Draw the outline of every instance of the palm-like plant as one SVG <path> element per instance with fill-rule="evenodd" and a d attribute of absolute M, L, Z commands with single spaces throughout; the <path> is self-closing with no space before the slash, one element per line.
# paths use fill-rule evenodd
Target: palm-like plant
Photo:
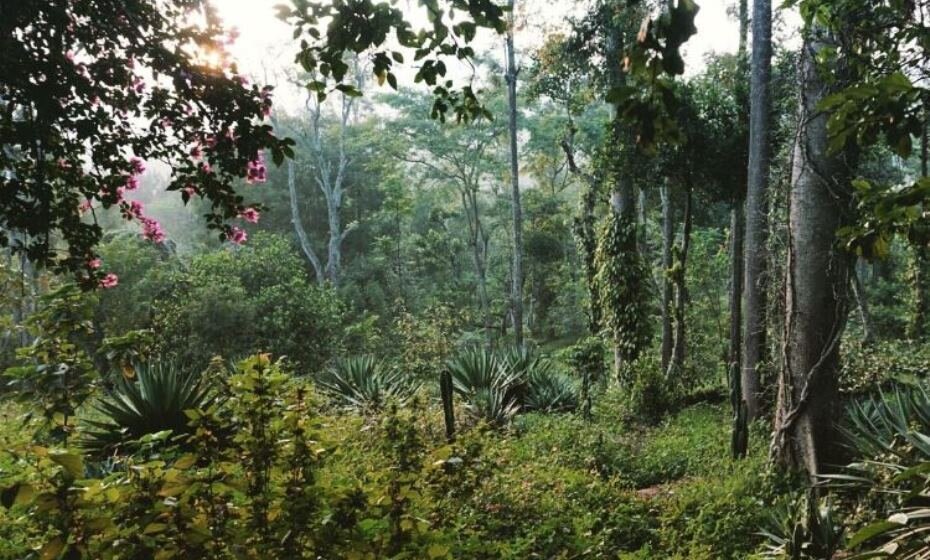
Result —
<path fill-rule="evenodd" d="M 146 435 L 170 430 L 175 434 L 189 433 L 187 410 L 204 410 L 216 401 L 216 396 L 204 382 L 204 378 L 198 372 L 180 370 L 176 364 L 167 362 L 134 365 L 132 378 L 118 374 L 113 388 L 93 405 L 93 409 L 102 416 L 102 420 L 89 419 L 84 422 L 86 427 L 81 444 L 90 452 L 101 455 L 114 453 L 131 446 L 133 442 Z"/>
<path fill-rule="evenodd" d="M 530 372 L 527 383 L 527 390 L 524 405 L 525 410 L 544 412 L 564 412 L 576 410 L 579 402 L 579 392 L 574 380 L 569 376 L 554 369 L 550 362 L 540 361 L 535 364 L 534 369 Z"/>
<path fill-rule="evenodd" d="M 840 428 L 857 461 L 848 465 L 843 473 L 824 476 L 824 483 L 833 488 L 850 490 L 884 497 L 884 518 L 863 527 L 852 536 L 847 544 L 850 551 L 868 543 L 880 543 L 878 548 L 869 548 L 849 558 L 891 557 L 905 559 L 927 558 L 930 550 L 925 537 L 930 531 L 930 509 L 925 504 L 926 489 L 930 487 L 930 397 L 923 385 L 895 385 L 889 390 L 872 397 L 849 403 L 845 424 Z"/>
<path fill-rule="evenodd" d="M 835 553 L 842 547 L 844 532 L 843 527 L 836 516 L 836 511 L 829 500 L 817 500 L 812 494 L 807 493 L 782 502 L 770 512 L 768 527 L 759 534 L 767 539 L 763 555 L 768 558 L 799 560 L 816 560 L 833 558 Z"/>
<path fill-rule="evenodd" d="M 453 388 L 463 398 L 473 415 L 484 420 L 490 424 L 499 426 L 506 425 L 519 410 L 521 402 L 520 397 L 523 392 L 524 379 L 521 374 L 512 370 L 507 364 L 492 353 L 478 348 L 465 350 L 448 361 L 447 367 L 452 376 Z"/>
<path fill-rule="evenodd" d="M 389 401 L 403 404 L 412 397 L 419 387 L 411 378 L 396 370 L 386 368 L 372 356 L 357 356 L 337 360 L 317 381 L 318 387 L 340 406 L 366 411 L 376 411 L 382 409 Z"/>

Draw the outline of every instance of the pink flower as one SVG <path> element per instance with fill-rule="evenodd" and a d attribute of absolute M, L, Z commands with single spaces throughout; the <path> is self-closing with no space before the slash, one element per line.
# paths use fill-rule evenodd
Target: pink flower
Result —
<path fill-rule="evenodd" d="M 87 267 L 92 270 L 96 270 L 100 268 L 102 264 L 102 262 L 100 258 L 96 258 L 89 260 L 87 263 Z"/>
<path fill-rule="evenodd" d="M 116 196 L 117 202 L 121 202 L 123 200 L 126 188 L 127 187 L 121 186 L 116 189 Z"/>
<path fill-rule="evenodd" d="M 254 224 L 259 222 L 260 216 L 260 212 L 254 208 L 249 207 L 251 208 L 247 208 L 240 213 L 240 217 L 241 217 L 246 221 Z"/>
<path fill-rule="evenodd" d="M 146 217 L 141 218 L 143 229 L 142 236 L 146 239 L 158 244 L 162 243 L 167 238 L 160 224 L 157 220 Z"/>
<path fill-rule="evenodd" d="M 129 204 L 129 208 L 127 212 L 129 218 L 134 217 L 138 219 L 143 219 L 143 206 L 142 202 L 136 200 L 132 200 Z"/>
<path fill-rule="evenodd" d="M 139 185 L 139 181 L 137 175 L 130 175 L 127 179 L 124 186 L 125 190 L 133 191 L 137 189 Z"/>
<path fill-rule="evenodd" d="M 263 152 L 259 151 L 255 160 L 248 162 L 246 172 L 246 180 L 248 184 L 263 183 L 267 181 L 267 172 L 264 159 Z"/>
<path fill-rule="evenodd" d="M 133 173 L 137 175 L 144 173 L 146 167 L 144 161 L 140 158 L 134 156 L 129 159 L 131 168 Z"/>
<path fill-rule="evenodd" d="M 116 287 L 118 284 L 118 276 L 113 273 L 109 273 L 102 278 L 99 282 L 99 286 L 104 289 L 108 289 Z"/>
<path fill-rule="evenodd" d="M 186 184 L 183 190 L 189 197 L 193 197 L 199 193 L 198 189 L 192 184 L 188 183 L 189 184 Z"/>
<path fill-rule="evenodd" d="M 141 94 L 145 89 L 145 83 L 143 79 L 138 76 L 134 76 L 131 85 L 132 89 L 138 94 Z"/>
<path fill-rule="evenodd" d="M 75 58 L 74 52 L 69 50 L 65 53 L 65 57 L 68 61 L 73 63 Z"/>
<path fill-rule="evenodd" d="M 242 229 L 236 226 L 231 226 L 228 233 L 228 239 L 233 243 L 237 245 L 242 245 L 246 243 L 248 239 L 247 233 Z"/>
<path fill-rule="evenodd" d="M 199 144 L 195 144 L 190 151 L 190 155 L 194 160 L 198 160 L 202 158 L 203 154 L 202 148 Z"/>
<path fill-rule="evenodd" d="M 78 207 L 79 212 L 83 214 L 92 209 L 92 202 L 90 199 L 86 199 L 80 203 Z"/>
<path fill-rule="evenodd" d="M 204 161 L 205 162 L 202 162 L 200 166 L 202 171 L 206 174 L 210 174 L 212 172 L 212 168 L 209 163 Z"/>

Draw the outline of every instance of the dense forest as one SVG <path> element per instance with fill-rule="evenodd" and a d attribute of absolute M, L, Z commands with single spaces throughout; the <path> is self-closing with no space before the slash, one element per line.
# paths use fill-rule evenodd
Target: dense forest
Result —
<path fill-rule="evenodd" d="M 669 0 L 335 0 L 244 3 L 236 0 L 0 0 L 0 559 L 741 559 L 930 558 L 930 1 L 921 0 Z M 695 49 L 726 34 L 732 50 Z M 235 12 L 255 21 L 240 32 L 229 20 Z M 727 15 L 702 20 L 711 4 Z M 277 48 L 261 53 L 255 36 Z"/>

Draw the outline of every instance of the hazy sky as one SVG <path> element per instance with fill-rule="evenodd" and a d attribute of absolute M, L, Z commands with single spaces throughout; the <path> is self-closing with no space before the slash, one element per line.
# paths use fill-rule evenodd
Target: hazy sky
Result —
<path fill-rule="evenodd" d="M 233 50 L 242 70 L 260 80 L 281 85 L 284 74 L 294 68 L 294 48 L 290 27 L 277 19 L 273 8 L 286 0 L 215 0 L 226 23 L 239 29 L 241 37 Z M 705 55 L 712 52 L 735 52 L 738 40 L 738 23 L 727 13 L 737 0 L 698 0 L 700 8 L 697 18 L 698 34 L 687 43 L 685 53 L 689 74 L 701 67 Z M 521 0 L 516 3 L 525 23 L 518 32 L 516 40 L 518 50 L 527 51 L 538 46 L 544 29 L 557 29 L 564 26 L 567 17 L 582 10 L 587 1 L 543 0 Z M 489 32 L 475 47 L 479 52 L 489 48 L 499 58 L 502 43 Z M 278 100 L 286 104 L 296 102 L 286 99 L 287 94 L 279 88 Z M 796 21 L 796 16 L 789 15 L 785 18 L 791 22 Z M 411 0 L 411 7 L 417 3 Z"/>

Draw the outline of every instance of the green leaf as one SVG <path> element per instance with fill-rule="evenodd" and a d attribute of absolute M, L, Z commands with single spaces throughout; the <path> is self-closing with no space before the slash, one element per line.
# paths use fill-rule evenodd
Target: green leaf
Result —
<path fill-rule="evenodd" d="M 50 459 L 61 466 L 74 478 L 80 478 L 84 475 L 83 461 L 82 457 L 78 454 L 61 451 L 52 451 L 48 454 Z"/>
<path fill-rule="evenodd" d="M 889 521 L 881 521 L 866 526 L 856 532 L 847 544 L 847 549 L 853 549 L 865 542 L 873 538 L 893 530 L 901 528 L 902 524 Z"/>

